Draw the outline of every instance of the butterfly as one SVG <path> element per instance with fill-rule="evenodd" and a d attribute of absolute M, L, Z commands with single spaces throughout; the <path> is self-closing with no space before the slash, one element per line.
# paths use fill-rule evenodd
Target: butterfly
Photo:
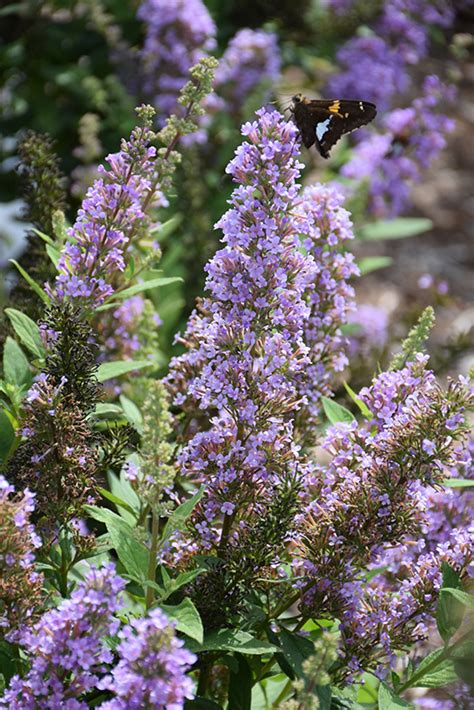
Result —
<path fill-rule="evenodd" d="M 343 99 L 325 100 L 311 100 L 300 94 L 293 96 L 290 111 L 300 132 L 304 144 L 308 149 L 314 144 L 322 157 L 328 158 L 331 149 L 341 136 L 367 124 L 376 117 L 376 106 L 372 103 L 360 100 L 347 100 Z"/>

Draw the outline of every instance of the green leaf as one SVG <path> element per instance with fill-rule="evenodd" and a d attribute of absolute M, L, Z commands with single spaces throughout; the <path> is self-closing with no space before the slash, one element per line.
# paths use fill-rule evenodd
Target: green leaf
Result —
<path fill-rule="evenodd" d="M 110 538 L 119 558 L 129 575 L 137 580 L 142 581 L 146 579 L 148 572 L 149 552 L 147 548 L 130 534 L 126 532 L 122 526 L 111 525 L 107 525 Z M 130 531 L 134 530 L 130 527 Z"/>
<path fill-rule="evenodd" d="M 177 530 L 182 530 L 186 521 L 193 511 L 195 507 L 202 497 L 204 493 L 205 487 L 201 486 L 199 490 L 190 498 L 176 508 L 171 514 L 164 528 L 161 538 L 161 544 L 168 539 L 173 532 Z"/>
<path fill-rule="evenodd" d="M 406 238 L 432 230 L 433 224 L 431 220 L 424 218 L 397 218 L 390 220 L 381 220 L 374 223 L 365 225 L 360 231 L 360 238 L 366 240 L 382 240 Z"/>
<path fill-rule="evenodd" d="M 3 367 L 5 379 L 7 383 L 21 387 L 30 387 L 32 380 L 32 375 L 30 369 L 28 360 L 20 347 L 14 339 L 8 336 L 5 343 L 3 355 Z"/>
<path fill-rule="evenodd" d="M 367 406 L 345 381 L 343 383 L 346 390 L 354 403 L 356 404 L 363 415 L 365 417 L 368 419 L 372 419 L 373 415 Z"/>
<path fill-rule="evenodd" d="M 402 708 L 409 708 L 413 707 L 412 705 L 396 695 L 396 693 L 383 682 L 381 682 L 379 687 L 378 696 L 378 706 L 379 710 L 398 710 Z"/>
<path fill-rule="evenodd" d="M 114 299 L 126 299 L 138 293 L 174 283 L 183 281 L 182 277 L 159 277 L 136 284 L 114 294 Z"/>
<path fill-rule="evenodd" d="M 25 345 L 32 354 L 40 358 L 44 356 L 44 348 L 41 340 L 39 328 L 35 322 L 22 312 L 12 308 L 6 308 L 5 312 L 21 342 Z"/>
<path fill-rule="evenodd" d="M 50 304 L 50 298 L 48 295 L 41 287 L 23 268 L 15 259 L 8 260 L 15 266 L 21 275 L 30 286 L 33 290 L 45 304 Z"/>
<path fill-rule="evenodd" d="M 176 621 L 176 629 L 201 644 L 204 638 L 204 631 L 200 615 L 192 601 L 186 596 L 179 605 L 172 606 L 160 604 L 160 608 L 165 612 L 168 617 Z"/>
<path fill-rule="evenodd" d="M 278 635 L 284 656 L 294 672 L 300 677 L 304 677 L 303 664 L 314 652 L 314 644 L 310 639 L 289 631 L 283 628 Z"/>
<path fill-rule="evenodd" d="M 105 524 L 108 530 L 111 527 L 120 527 L 124 532 L 133 536 L 134 534 L 132 526 L 127 523 L 121 516 L 105 508 L 86 504 L 83 507 L 84 512 L 90 517 Z"/>
<path fill-rule="evenodd" d="M 372 272 L 380 269 L 385 268 L 391 265 L 393 261 L 392 257 L 380 256 L 373 256 L 360 259 L 357 263 L 360 270 L 361 275 L 365 275 Z"/>
<path fill-rule="evenodd" d="M 138 370 L 155 365 L 155 363 L 148 360 L 141 360 L 137 361 L 127 360 L 123 360 L 119 361 L 115 361 L 103 363 L 99 366 L 96 375 L 98 381 L 103 382 L 118 377 L 131 371 Z"/>
<path fill-rule="evenodd" d="M 165 242 L 168 237 L 172 234 L 182 221 L 182 215 L 176 214 L 167 221 L 151 230 L 151 233 L 156 237 L 159 242 L 160 246 Z"/>
<path fill-rule="evenodd" d="M 238 662 L 238 671 L 230 673 L 228 691 L 228 710 L 250 710 L 251 706 L 252 686 L 252 671 L 246 659 L 240 654 L 236 654 L 236 658 Z"/>
<path fill-rule="evenodd" d="M 32 226 L 32 231 L 46 243 L 49 244 L 53 245 L 54 243 L 53 239 L 48 235 L 33 227 Z"/>
<path fill-rule="evenodd" d="M 107 476 L 110 490 L 116 496 L 127 503 L 137 513 L 140 509 L 140 499 L 127 478 L 124 470 L 122 470 L 120 474 L 120 478 L 115 475 L 112 471 L 109 471 Z"/>
<path fill-rule="evenodd" d="M 122 408 L 117 405 L 110 403 L 98 403 L 95 408 L 94 415 L 98 417 L 103 417 L 108 415 L 112 415 L 116 418 L 124 415 Z"/>
<path fill-rule="evenodd" d="M 6 460 L 15 441 L 15 432 L 9 418 L 4 410 L 0 409 L 0 461 L 4 462 Z"/>
<path fill-rule="evenodd" d="M 59 261 L 61 254 L 59 250 L 54 246 L 50 244 L 46 244 L 45 249 L 48 256 L 55 267 L 56 267 Z"/>
<path fill-rule="evenodd" d="M 458 602 L 464 606 L 469 608 L 474 609 L 474 595 L 469 594 L 459 589 L 446 587 L 441 589 L 441 595 L 445 594 L 449 594 L 455 598 Z"/>
<path fill-rule="evenodd" d="M 467 488 L 474 487 L 474 480 L 453 478 L 454 479 L 445 479 L 443 482 L 444 485 L 451 488 Z"/>
<path fill-rule="evenodd" d="M 173 593 L 182 587 L 188 584 L 205 571 L 207 571 L 203 568 L 198 568 L 181 573 L 175 578 L 169 578 L 165 580 L 162 586 L 159 590 L 161 600 L 165 600 L 167 598 Z"/>
<path fill-rule="evenodd" d="M 443 563 L 441 568 L 442 570 L 442 582 L 436 616 L 437 627 L 441 637 L 446 644 L 459 627 L 462 621 L 464 614 L 464 610 L 463 605 L 451 595 L 447 595 L 442 593 L 445 588 L 449 588 L 455 590 L 460 588 L 460 580 L 459 576 L 453 568 L 447 563 Z"/>
<path fill-rule="evenodd" d="M 349 423 L 349 424 L 356 420 L 353 414 L 349 410 L 332 400 L 322 395 L 321 399 L 324 411 L 328 420 L 332 424 L 336 424 L 340 422 Z"/>
<path fill-rule="evenodd" d="M 141 434 L 143 430 L 143 418 L 140 410 L 135 403 L 124 395 L 120 395 L 119 400 L 124 412 L 125 416 L 130 424 L 134 427 L 137 432 Z"/>
<path fill-rule="evenodd" d="M 318 710 L 330 710 L 331 707 L 335 710 L 336 707 L 341 707 L 341 704 L 332 704 L 332 690 L 330 685 L 321 686 L 320 685 L 315 687 L 314 693 L 318 697 L 319 703 Z M 342 707 L 348 707 L 343 705 L 342 705 Z"/>
<path fill-rule="evenodd" d="M 212 633 L 205 638 L 203 644 L 198 644 L 196 641 L 192 640 L 186 644 L 190 650 L 197 653 L 205 651 L 231 651 L 252 655 L 256 655 L 271 654 L 279 650 L 277 646 L 255 638 L 248 633 L 243 631 L 232 629 L 223 629 Z"/>
<path fill-rule="evenodd" d="M 101 495 L 108 500 L 113 503 L 117 506 L 124 509 L 130 513 L 135 516 L 134 509 L 127 503 L 106 489 L 99 487 L 98 490 Z"/>
<path fill-rule="evenodd" d="M 434 651 L 424 658 L 419 664 L 412 675 L 405 683 L 405 687 L 430 687 L 432 688 L 444 686 L 458 679 L 457 675 L 454 669 L 454 665 L 453 661 L 446 657 L 446 649 L 442 648 Z"/>

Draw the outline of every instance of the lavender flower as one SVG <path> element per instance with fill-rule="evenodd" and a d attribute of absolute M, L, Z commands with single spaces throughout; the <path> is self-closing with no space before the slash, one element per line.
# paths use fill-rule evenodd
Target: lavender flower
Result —
<path fill-rule="evenodd" d="M 179 93 L 188 79 L 189 69 L 205 55 L 206 51 L 214 48 L 216 28 L 202 0 L 143 0 L 138 11 L 138 17 L 145 23 L 146 33 L 142 57 L 144 77 L 144 89 L 158 112 L 161 123 L 169 115 L 177 111 Z"/>
<path fill-rule="evenodd" d="M 340 49 L 337 55 L 337 59 L 342 68 L 341 72 L 337 74 L 331 79 L 328 89 L 331 95 L 357 99 L 361 97 L 376 104 L 380 112 L 386 110 L 390 105 L 392 99 L 395 94 L 404 92 L 408 87 L 409 80 L 402 57 L 396 49 L 392 49 L 382 37 L 375 36 L 355 37 Z"/>
<path fill-rule="evenodd" d="M 133 620 L 119 632 L 120 643 L 116 649 L 120 659 L 112 672 L 101 681 L 99 687 L 111 690 L 115 697 L 99 706 L 105 710 L 138 710 L 144 707 L 160 710 L 182 710 L 184 700 L 194 697 L 192 680 L 184 673 L 196 660 L 196 656 L 185 649 L 182 641 L 174 635 L 174 622 L 170 622 L 160 609 L 154 609 L 145 618 Z"/>
<path fill-rule="evenodd" d="M 306 294 L 310 308 L 310 313 L 304 324 L 304 340 L 309 350 L 308 354 L 310 362 L 298 378 L 298 390 L 302 400 L 302 404 L 296 416 L 296 426 L 299 437 L 307 443 L 314 443 L 315 429 L 319 421 L 322 395 L 329 395 L 335 378 L 348 363 L 344 350 L 346 343 L 339 327 L 346 322 L 349 313 L 353 308 L 354 289 L 347 283 L 350 278 L 358 273 L 352 254 L 343 251 L 346 242 L 353 238 L 352 224 L 348 211 L 344 209 L 342 196 L 335 188 L 317 184 L 303 190 L 297 212 L 300 219 L 298 227 L 303 239 L 303 245 L 308 255 L 312 256 L 317 267 L 314 273 L 314 280 Z"/>
<path fill-rule="evenodd" d="M 411 185 L 421 179 L 421 168 L 427 168 L 446 144 L 446 135 L 454 129 L 454 121 L 435 111 L 443 100 L 453 100 L 453 88 L 444 86 L 436 76 L 428 76 L 423 84 L 423 95 L 415 100 L 410 108 L 396 110 L 386 115 L 384 122 L 387 130 L 383 135 L 375 135 L 363 141 L 356 147 L 352 158 L 342 169 L 342 175 L 358 180 L 367 180 L 369 185 L 369 207 L 376 216 L 394 217 L 410 204 Z"/>
<path fill-rule="evenodd" d="M 75 223 L 69 231 L 71 241 L 67 243 L 58 265 L 59 274 L 52 294 L 59 299 L 80 299 L 92 309 L 101 304 L 114 292 L 114 285 L 118 276 L 125 268 L 125 253 L 134 239 L 151 226 L 146 208 L 167 205 L 166 199 L 157 187 L 153 159 L 157 152 L 149 143 L 153 134 L 148 126 L 134 129 L 128 142 L 124 141 L 120 152 L 106 156 L 111 169 L 99 168 L 101 176 L 88 191 Z"/>
<path fill-rule="evenodd" d="M 99 570 L 92 568 L 85 579 L 73 592 L 70 599 L 64 600 L 58 608 L 45 613 L 33 630 L 25 631 L 20 642 L 30 663 L 30 670 L 22 677 L 15 675 L 0 701 L 0 706 L 12 710 L 32 710 L 38 708 L 64 707 L 73 709 L 88 707 L 87 703 L 81 701 L 81 697 L 96 686 L 113 657 L 103 638 L 116 634 L 119 624 L 112 615 L 120 609 L 119 594 L 126 584 L 117 574 L 112 564 Z"/>
<path fill-rule="evenodd" d="M 279 77 L 281 63 L 276 34 L 262 30 L 242 29 L 231 39 L 224 53 L 216 73 L 216 87 L 227 101 L 229 107 L 232 111 L 239 112 L 243 104 L 248 97 L 256 88 L 264 83 L 270 87 Z"/>
<path fill-rule="evenodd" d="M 15 495 L 15 489 L 0 474 L 0 626 L 11 642 L 17 640 L 25 630 L 25 624 L 30 625 L 37 615 L 42 599 L 42 575 L 36 572 L 34 567 L 35 557 L 34 551 L 42 544 L 30 521 L 30 515 L 34 509 L 34 495 L 26 488 L 22 494 Z"/>
<path fill-rule="evenodd" d="M 388 336 L 388 316 L 385 310 L 379 307 L 368 304 L 359 304 L 355 312 L 349 315 L 348 322 L 358 327 L 357 333 L 351 334 L 349 341 L 349 353 L 352 360 L 356 355 L 366 359 L 373 354 L 380 354 L 387 342 Z"/>
<path fill-rule="evenodd" d="M 302 515 L 302 536 L 298 542 L 303 554 L 303 568 L 316 582 L 304 601 L 317 613 L 323 612 L 328 604 L 333 605 L 331 611 L 340 618 L 345 602 L 338 598 L 337 589 L 341 589 L 341 596 L 345 598 L 345 585 L 349 585 L 348 596 L 358 570 L 374 560 L 382 546 L 397 542 L 405 535 L 419 534 L 423 523 L 423 485 L 439 484 L 443 476 L 443 466 L 455 462 L 454 443 L 464 436 L 464 425 L 460 420 L 454 428 L 447 428 L 446 423 L 453 415 L 462 414 L 470 398 L 461 382 L 451 382 L 446 392 L 441 390 L 432 373 L 426 369 L 427 357 L 419 356 L 417 360 L 400 371 L 382 373 L 369 388 L 361 390 L 360 397 L 374 417 L 366 428 L 353 425 L 340 425 L 329 430 L 325 445 L 333 456 L 329 466 L 319 467 L 319 474 L 313 478 L 309 489 L 313 498 Z M 429 437 L 434 447 L 428 454 L 423 448 L 423 441 Z M 331 597 L 326 596 L 331 587 Z"/>

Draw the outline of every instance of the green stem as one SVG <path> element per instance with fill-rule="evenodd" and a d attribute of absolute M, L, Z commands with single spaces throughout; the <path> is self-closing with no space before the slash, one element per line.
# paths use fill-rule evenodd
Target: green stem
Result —
<path fill-rule="evenodd" d="M 205 697 L 210 678 L 211 678 L 211 674 L 213 663 L 210 659 L 202 661 L 199 677 L 198 685 L 196 694 L 201 697 Z"/>
<path fill-rule="evenodd" d="M 159 517 L 156 510 L 153 508 L 152 515 L 152 522 L 151 539 L 149 559 L 148 573 L 147 577 L 150 582 L 155 582 L 156 568 L 156 561 L 158 548 L 159 532 Z M 145 599 L 146 609 L 148 610 L 154 602 L 155 596 L 155 591 L 151 586 L 147 586 Z"/>

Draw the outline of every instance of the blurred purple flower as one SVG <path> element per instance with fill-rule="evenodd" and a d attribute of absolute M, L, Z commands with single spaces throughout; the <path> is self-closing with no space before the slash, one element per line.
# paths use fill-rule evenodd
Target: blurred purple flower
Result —
<path fill-rule="evenodd" d="M 359 356 L 366 358 L 373 354 L 380 353 L 384 348 L 387 342 L 388 336 L 388 325 L 389 321 L 388 316 L 385 310 L 379 307 L 368 304 L 360 304 L 353 313 L 349 315 L 348 322 L 354 325 L 358 326 L 358 331 L 349 337 L 349 353 L 350 357 Z"/>
<path fill-rule="evenodd" d="M 144 89 L 157 111 L 160 124 L 172 113 L 176 113 L 179 107 L 177 101 L 180 91 L 189 79 L 189 69 L 194 65 L 210 50 L 215 47 L 215 25 L 204 3 L 200 0 L 143 0 L 138 11 L 138 18 L 144 22 L 146 29 L 144 47 L 141 55 L 144 78 Z"/>
<path fill-rule="evenodd" d="M 185 675 L 185 671 L 197 660 L 196 656 L 184 648 L 184 642 L 176 637 L 173 624 L 160 609 L 152 609 L 145 618 L 134 619 L 117 634 L 121 640 L 117 648 L 119 659 L 111 674 L 98 683 L 100 688 L 109 690 L 114 694 L 114 698 L 99 705 L 104 710 L 138 710 L 145 707 L 160 710 L 182 710 L 184 700 L 194 698 L 192 679 Z"/>
<path fill-rule="evenodd" d="M 242 109 L 243 104 L 253 90 L 264 83 L 268 85 L 267 99 L 270 93 L 271 85 L 279 79 L 281 60 L 275 33 L 262 30 L 242 29 L 231 39 L 223 55 L 216 73 L 215 85 L 220 94 L 227 102 L 230 109 L 237 112 Z M 263 96 L 262 103 L 266 100 Z"/>

